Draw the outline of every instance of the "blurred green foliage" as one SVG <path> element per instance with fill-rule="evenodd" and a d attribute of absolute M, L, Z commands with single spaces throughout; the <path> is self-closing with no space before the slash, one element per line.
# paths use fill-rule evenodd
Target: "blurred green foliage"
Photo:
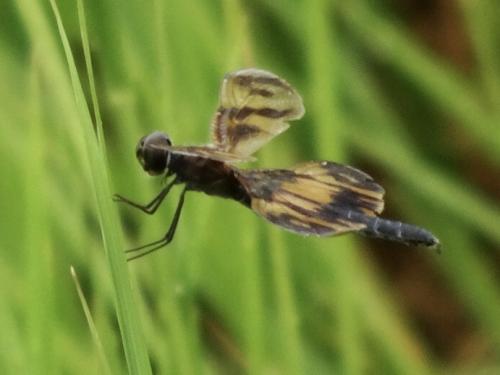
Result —
<path fill-rule="evenodd" d="M 447 19 L 459 24 L 445 41 L 456 50 L 465 50 L 461 59 L 448 58 L 446 45 L 431 49 L 421 36 L 433 33 L 432 10 L 413 2 L 363 1 L 208 1 L 156 0 L 149 2 L 84 1 L 94 77 L 89 81 L 76 2 L 60 0 L 61 19 L 66 31 L 59 30 L 49 1 L 5 1 L 0 14 L 0 198 L 2 221 L 0 228 L 0 370 L 1 374 L 96 373 L 147 373 L 205 374 L 232 373 L 278 374 L 327 373 L 500 373 L 500 293 L 498 269 L 500 242 L 500 55 L 500 9 L 495 1 L 441 0 Z M 443 254 L 348 235 L 335 238 L 301 238 L 264 222 L 238 204 L 194 193 L 188 194 L 176 237 L 167 249 L 126 265 L 119 247 L 145 243 L 159 237 L 167 228 L 179 190 L 174 191 L 157 215 L 151 217 L 110 203 L 113 191 L 146 203 L 161 187 L 161 179 L 147 178 L 134 158 L 136 140 L 155 129 L 166 131 L 176 144 L 201 144 L 207 141 L 211 117 L 217 105 L 218 86 L 225 72 L 251 66 L 267 69 L 287 79 L 303 94 L 307 115 L 257 154 L 259 162 L 244 167 L 286 167 L 305 160 L 328 159 L 360 166 L 386 186 L 388 215 L 431 229 L 443 242 Z M 90 330 L 69 270 L 74 265 L 96 327 Z M 423 34 L 413 23 L 417 7 L 427 16 Z M 75 65 L 61 43 L 67 33 Z M 104 142 L 98 142 L 92 129 L 99 133 L 101 116 Z M 91 86 L 95 85 L 99 110 L 91 99 Z M 119 212 L 123 230 L 116 224 Z"/>

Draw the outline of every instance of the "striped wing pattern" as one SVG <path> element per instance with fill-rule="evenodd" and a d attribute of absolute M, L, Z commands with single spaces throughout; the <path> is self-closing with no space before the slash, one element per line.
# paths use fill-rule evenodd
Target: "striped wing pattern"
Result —
<path fill-rule="evenodd" d="M 330 162 L 311 162 L 299 165 L 291 170 L 256 170 L 242 171 L 240 180 L 247 190 L 251 197 L 251 206 L 254 211 L 268 220 L 286 229 L 300 234 L 326 236 L 364 229 L 366 225 L 363 217 L 375 216 L 383 210 L 384 204 L 383 200 L 384 190 L 368 175 L 354 168 Z"/>
<path fill-rule="evenodd" d="M 305 112 L 300 95 L 284 80 L 269 72 L 253 68 L 240 70 L 226 75 L 223 81 L 220 93 L 219 107 L 214 118 L 212 128 L 212 141 L 215 147 L 226 152 L 247 156 L 252 154 L 266 143 L 289 127 L 288 121 L 301 118 Z"/>

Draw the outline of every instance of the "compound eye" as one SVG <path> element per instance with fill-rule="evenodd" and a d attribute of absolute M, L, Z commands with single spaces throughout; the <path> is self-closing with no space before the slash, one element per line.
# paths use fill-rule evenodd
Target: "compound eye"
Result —
<path fill-rule="evenodd" d="M 151 175 L 158 175 L 166 172 L 170 158 L 170 154 L 167 148 L 171 145 L 171 141 L 166 134 L 156 131 L 140 139 L 136 148 L 136 155 L 143 169 Z"/>
<path fill-rule="evenodd" d="M 137 144 L 135 152 L 136 152 L 136 157 L 143 166 L 144 166 L 144 150 L 145 138 L 147 137 L 142 137 Z"/>

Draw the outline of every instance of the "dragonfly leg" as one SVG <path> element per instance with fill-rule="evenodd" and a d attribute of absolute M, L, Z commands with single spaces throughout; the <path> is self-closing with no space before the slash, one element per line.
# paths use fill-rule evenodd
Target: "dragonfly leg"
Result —
<path fill-rule="evenodd" d="M 184 198 L 187 188 L 184 188 L 180 196 L 179 200 L 173 219 L 167 232 L 161 239 L 142 246 L 126 250 L 126 253 L 130 253 L 139 251 L 144 250 L 138 254 L 127 258 L 127 262 L 141 257 L 151 253 L 169 244 L 172 240 L 174 236 L 180 216 L 184 202 Z"/>
<path fill-rule="evenodd" d="M 112 198 L 117 202 L 124 203 L 139 209 L 147 214 L 151 215 L 154 214 L 161 204 L 164 199 L 168 194 L 173 185 L 177 182 L 174 178 L 168 185 L 164 187 L 156 197 L 151 201 L 145 205 L 142 205 L 132 201 L 120 195 L 116 194 Z"/>

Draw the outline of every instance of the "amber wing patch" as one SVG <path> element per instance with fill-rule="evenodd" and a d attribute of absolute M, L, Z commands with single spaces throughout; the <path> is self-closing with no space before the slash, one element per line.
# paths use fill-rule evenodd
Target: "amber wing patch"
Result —
<path fill-rule="evenodd" d="M 212 141 L 215 147 L 224 151 L 245 156 L 252 154 L 266 143 L 289 127 L 288 121 L 298 119 L 304 115 L 304 109 L 300 95 L 283 79 L 267 71 L 256 69 L 244 69 L 226 75 L 222 83 L 218 108 L 213 121 L 212 132 Z"/>
<path fill-rule="evenodd" d="M 383 200 L 384 190 L 368 175 L 354 168 L 330 162 L 310 162 L 298 166 L 290 170 L 257 170 L 241 171 L 241 181 L 251 196 L 251 206 L 254 211 L 275 224 L 291 231 L 306 235 L 312 234 L 321 236 L 338 234 L 365 228 L 365 222 L 362 218 L 368 216 L 374 216 L 382 211 L 384 205 Z"/>

